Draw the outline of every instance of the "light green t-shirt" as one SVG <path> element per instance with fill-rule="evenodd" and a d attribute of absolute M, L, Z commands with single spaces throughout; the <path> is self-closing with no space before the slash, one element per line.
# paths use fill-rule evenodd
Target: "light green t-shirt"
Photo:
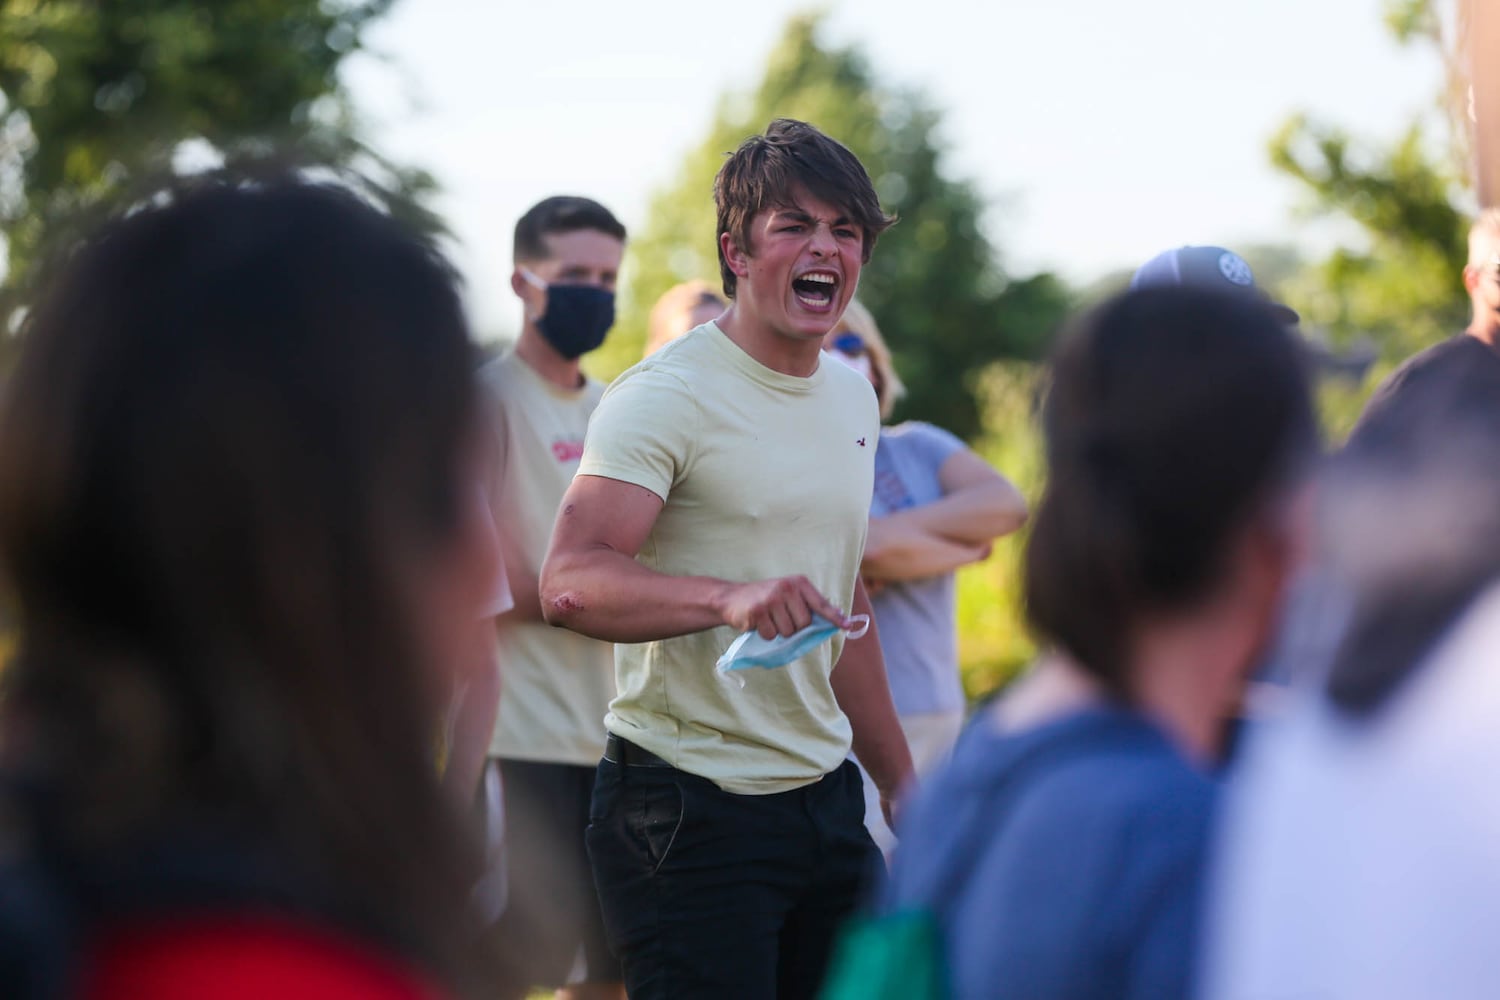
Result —
<path fill-rule="evenodd" d="M 620 376 L 607 391 L 591 421 L 579 473 L 634 483 L 659 495 L 665 504 L 637 559 L 650 569 L 674 576 L 709 576 L 744 583 L 801 573 L 841 608 L 849 609 L 865 539 L 879 426 L 878 406 L 870 383 L 840 364 L 824 361 L 808 379 L 780 374 L 756 362 L 710 322 L 694 330 Z M 842 649 L 843 634 L 787 667 L 736 672 L 746 686 L 718 674 L 714 664 L 737 635 L 729 626 L 645 644 L 617 644 L 615 651 L 617 694 L 605 719 L 608 730 L 735 794 L 777 793 L 812 783 L 839 766 L 850 750 L 851 729 L 830 688 L 830 673 Z"/>
<path fill-rule="evenodd" d="M 597 765 L 605 744 L 604 716 L 615 691 L 612 645 L 539 622 L 504 622 L 497 633 L 504 688 L 489 752 L 494 757 L 589 766 Z M 592 379 L 576 390 L 563 390 L 541 376 L 513 352 L 485 366 L 480 375 L 492 398 L 490 402 L 500 450 L 496 505 L 500 530 L 508 535 L 524 569 L 535 578 L 545 558 L 559 503 L 578 466 L 588 422 L 605 388 Z"/>

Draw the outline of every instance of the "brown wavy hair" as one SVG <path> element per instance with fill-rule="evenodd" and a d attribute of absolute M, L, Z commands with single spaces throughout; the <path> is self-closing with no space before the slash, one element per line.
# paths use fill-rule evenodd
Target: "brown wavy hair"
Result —
<path fill-rule="evenodd" d="M 764 134 L 747 138 L 724 164 L 715 178 L 713 190 L 717 213 L 716 238 L 728 232 L 739 247 L 748 250 L 752 244 L 750 231 L 754 218 L 765 209 L 788 204 L 796 186 L 802 186 L 817 199 L 843 209 L 863 230 L 863 262 L 868 263 L 879 235 L 897 220 L 883 211 L 873 184 L 863 165 L 851 151 L 810 124 L 792 119 L 775 119 L 768 126 Z M 738 279 L 730 268 L 720 245 L 718 250 L 723 291 L 730 300 L 735 297 Z"/>

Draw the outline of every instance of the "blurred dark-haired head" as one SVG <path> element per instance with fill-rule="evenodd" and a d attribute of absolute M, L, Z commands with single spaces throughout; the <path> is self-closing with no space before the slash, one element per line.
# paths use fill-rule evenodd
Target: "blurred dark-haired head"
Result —
<path fill-rule="evenodd" d="M 436 938 L 468 878 L 432 765 L 430 724 L 445 686 L 443 671 L 471 626 L 495 553 L 472 544 L 476 412 L 470 339 L 451 270 L 427 244 L 350 193 L 288 177 L 238 184 L 219 177 L 170 192 L 94 233 L 53 272 L 25 328 L 22 352 L 0 409 L 0 558 L 20 614 L 20 648 L 8 680 L 6 769 L 48 789 L 46 828 L 58 849 L 83 858 L 170 826 L 227 830 L 268 850 L 431 960 L 451 948 Z"/>
<path fill-rule="evenodd" d="M 1118 696 L 1129 698 L 1128 659 L 1140 629 L 1156 617 L 1180 615 L 1212 599 L 1225 584 L 1236 549 L 1250 532 L 1277 533 L 1294 488 L 1318 451 L 1316 421 L 1301 355 L 1284 326 L 1266 306 L 1206 289 L 1170 288 L 1129 292 L 1108 301 L 1077 321 L 1061 338 L 1053 357 L 1043 413 L 1049 474 L 1024 561 L 1027 615 L 1040 636 L 1057 644 Z"/>

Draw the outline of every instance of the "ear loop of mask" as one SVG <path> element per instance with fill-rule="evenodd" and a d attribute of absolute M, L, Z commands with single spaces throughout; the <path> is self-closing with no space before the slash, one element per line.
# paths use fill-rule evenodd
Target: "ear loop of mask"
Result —
<path fill-rule="evenodd" d="M 849 617 L 853 627 L 844 630 L 846 634 L 846 640 L 858 640 L 868 633 L 872 620 L 870 615 L 860 614 Z M 721 676 L 733 681 L 741 691 L 745 688 L 746 682 L 743 669 L 726 669 L 721 666 L 715 670 Z M 738 645 L 755 633 L 748 632 L 741 636 L 725 655 L 728 658 Z"/>

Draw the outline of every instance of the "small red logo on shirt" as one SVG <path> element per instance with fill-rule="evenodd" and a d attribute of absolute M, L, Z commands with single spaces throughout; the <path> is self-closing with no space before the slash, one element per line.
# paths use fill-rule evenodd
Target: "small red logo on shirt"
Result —
<path fill-rule="evenodd" d="M 862 437 L 857 442 L 860 447 L 866 447 L 866 439 Z"/>
<path fill-rule="evenodd" d="M 580 460 L 583 454 L 584 446 L 582 441 L 556 441 L 551 447 L 552 453 L 557 461 L 566 463 Z"/>

